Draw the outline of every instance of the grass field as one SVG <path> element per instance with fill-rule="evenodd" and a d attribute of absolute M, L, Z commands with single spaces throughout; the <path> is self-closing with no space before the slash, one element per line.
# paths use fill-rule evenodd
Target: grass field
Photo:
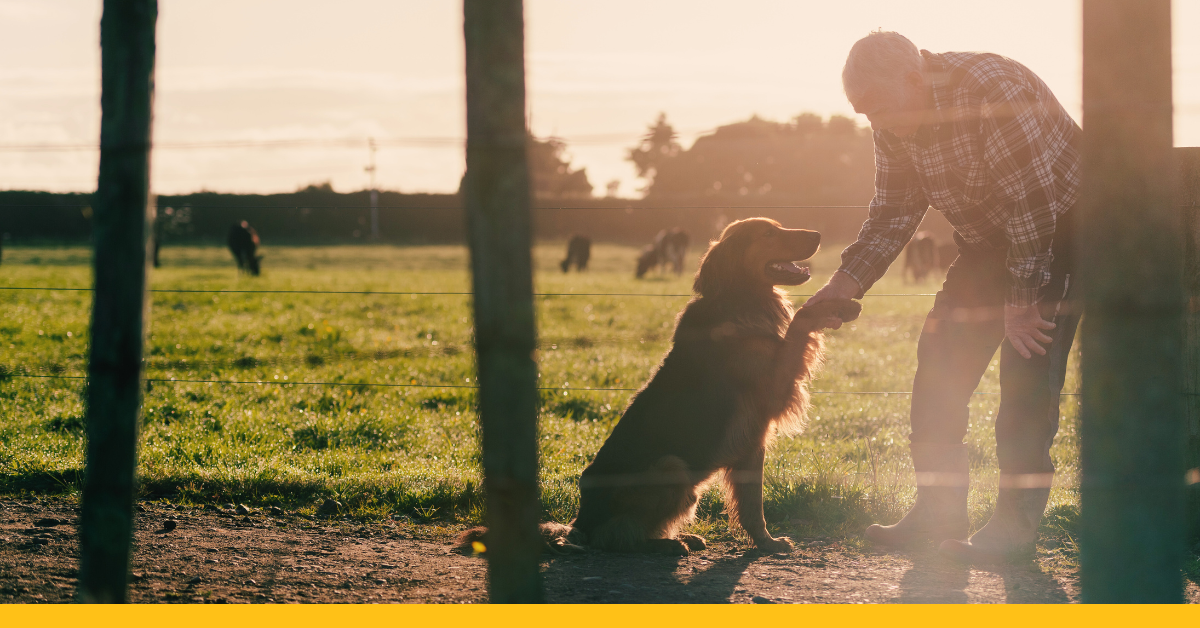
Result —
<path fill-rule="evenodd" d="M 476 522 L 482 516 L 477 426 L 472 389 L 418 386 L 474 384 L 469 296 L 159 293 L 153 295 L 146 354 L 147 378 L 179 380 L 147 384 L 139 469 L 143 494 L 193 502 L 228 501 L 311 509 L 324 497 L 336 497 L 357 517 L 403 516 L 441 524 Z M 907 451 L 908 395 L 892 393 L 910 390 L 919 333 L 930 296 L 867 296 L 861 319 L 830 335 L 828 365 L 812 387 L 817 392 L 807 431 L 798 437 L 780 439 L 768 457 L 766 487 L 767 518 L 777 532 L 856 538 L 868 522 L 898 518 L 914 497 Z M 668 348 L 675 315 L 688 299 L 682 296 L 558 296 L 538 298 L 540 383 L 543 387 L 540 427 L 544 517 L 566 521 L 576 509 L 578 475 L 617 420 L 631 393 L 585 389 L 639 387 Z M 0 492 L 77 492 L 83 459 L 82 379 L 22 377 L 26 375 L 83 376 L 85 370 L 90 292 L 0 289 Z M 151 288 L 452 292 L 469 290 L 465 249 L 448 246 L 266 247 L 262 278 L 238 278 L 227 250 L 216 247 L 164 248 L 162 268 L 151 271 Z M 590 273 L 562 275 L 555 266 L 564 247 L 548 243 L 535 250 L 538 292 L 689 294 L 690 277 L 632 278 L 634 248 L 598 244 Z M 88 287 L 91 277 L 87 248 L 9 248 L 0 267 L 0 286 Z M 1059 469 L 1042 537 L 1070 552 L 1078 501 L 1077 397 L 1064 397 L 1062 426 L 1052 454 Z M 969 443 L 973 468 L 972 516 L 979 526 L 991 512 L 997 478 L 993 426 L 999 396 L 983 394 L 972 401 Z M 713 536 L 730 535 L 717 491 L 707 492 L 695 530 Z M 791 290 L 798 297 L 815 289 L 837 265 L 839 246 L 828 246 L 813 259 L 814 282 Z M 872 289 L 874 294 L 931 293 L 939 284 L 905 285 L 896 270 Z M 995 360 L 979 391 L 998 392 Z M 1065 391 L 1078 390 L 1077 355 L 1073 355 Z M 227 380 L 262 384 L 195 383 L 182 380 Z"/>

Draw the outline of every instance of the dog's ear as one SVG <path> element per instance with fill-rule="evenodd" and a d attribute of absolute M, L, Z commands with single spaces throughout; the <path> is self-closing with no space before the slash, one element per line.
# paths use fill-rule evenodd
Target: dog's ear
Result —
<path fill-rule="evenodd" d="M 713 296 L 735 287 L 739 282 L 739 275 L 742 271 L 741 261 L 750 240 L 747 229 L 738 227 L 740 223 L 733 223 L 724 230 L 719 239 L 711 243 L 709 249 L 702 257 L 694 281 L 693 290 L 702 296 Z"/>

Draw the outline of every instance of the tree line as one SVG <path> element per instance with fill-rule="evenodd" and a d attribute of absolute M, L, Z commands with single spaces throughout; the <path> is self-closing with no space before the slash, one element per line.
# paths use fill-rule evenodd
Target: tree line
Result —
<path fill-rule="evenodd" d="M 647 200 L 686 198 L 741 203 L 754 199 L 803 203 L 862 204 L 869 200 L 873 190 L 874 156 L 870 128 L 859 127 L 853 119 L 835 115 L 826 120 L 815 114 L 803 113 L 784 123 L 756 117 L 720 127 L 698 138 L 689 149 L 678 142 L 678 133 L 662 112 L 633 147 L 626 150 L 626 159 L 632 163 L 643 185 L 639 190 Z M 549 200 L 580 199 L 593 196 L 594 188 L 585 169 L 572 166 L 566 142 L 556 137 L 540 138 L 528 135 L 528 158 L 534 198 Z"/>

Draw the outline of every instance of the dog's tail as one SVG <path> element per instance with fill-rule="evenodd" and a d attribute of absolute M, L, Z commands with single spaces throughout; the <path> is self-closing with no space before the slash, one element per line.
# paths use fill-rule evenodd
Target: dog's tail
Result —
<path fill-rule="evenodd" d="M 546 522 L 539 525 L 539 531 L 543 541 L 544 548 L 555 554 L 572 553 L 581 553 L 586 551 L 584 544 L 586 540 L 584 533 L 573 526 L 559 523 Z"/>
<path fill-rule="evenodd" d="M 476 550 L 476 543 L 483 544 L 486 549 L 486 539 L 487 527 L 480 526 L 466 530 L 458 535 L 454 541 L 455 549 L 460 552 L 469 553 Z"/>
<path fill-rule="evenodd" d="M 569 525 L 547 522 L 539 525 L 539 533 L 543 542 L 543 550 L 549 551 L 556 554 L 581 552 L 586 551 L 582 545 L 584 540 L 582 532 Z M 454 540 L 455 550 L 461 553 L 470 553 L 482 551 L 486 551 L 488 528 L 480 526 L 466 530 L 458 535 Z"/>

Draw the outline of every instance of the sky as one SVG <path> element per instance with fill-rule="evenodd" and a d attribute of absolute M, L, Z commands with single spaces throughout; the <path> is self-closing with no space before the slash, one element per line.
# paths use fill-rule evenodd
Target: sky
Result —
<path fill-rule="evenodd" d="M 455 191 L 464 167 L 462 0 L 159 0 L 152 190 L 163 195 L 202 191 L 279 193 L 326 180 L 343 193 L 369 187 L 367 137 L 379 139 L 377 186 L 409 193 Z M 850 45 L 873 29 L 896 30 L 932 52 L 976 50 L 1000 53 L 1024 63 L 1040 75 L 1078 121 L 1080 108 L 1080 0 L 850 0 L 816 2 L 789 0 L 526 0 L 527 89 L 533 133 L 563 137 L 575 166 L 585 167 L 598 195 L 612 179 L 620 181 L 620 195 L 635 196 L 642 184 L 623 155 L 661 111 L 666 113 L 688 147 L 699 133 L 755 115 L 783 122 L 802 112 L 855 116 L 841 91 L 840 70 Z M 0 0 L 0 189 L 94 191 L 98 159 L 96 150 L 17 151 L 30 145 L 96 145 L 99 133 L 99 0 Z M 1174 0 L 1175 145 L 1200 146 L 1200 38 L 1182 36 L 1200 28 L 1200 0 Z M 329 140 L 327 144 L 261 145 L 282 140 Z M 200 148 L 171 147 L 199 142 L 242 145 Z"/>

